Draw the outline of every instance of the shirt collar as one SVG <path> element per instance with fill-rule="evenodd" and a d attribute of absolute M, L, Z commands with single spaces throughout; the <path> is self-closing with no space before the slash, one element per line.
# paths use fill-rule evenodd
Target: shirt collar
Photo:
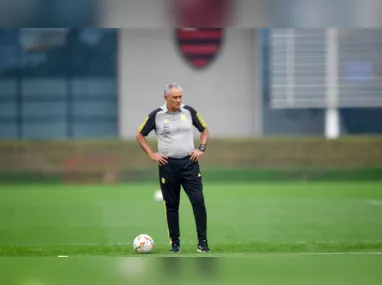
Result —
<path fill-rule="evenodd" d="M 167 108 L 167 104 L 165 104 L 167 103 L 163 104 L 160 108 L 165 112 L 169 112 Z M 183 106 L 184 108 L 185 104 L 181 104 L 180 111 L 181 113 L 183 110 Z"/>

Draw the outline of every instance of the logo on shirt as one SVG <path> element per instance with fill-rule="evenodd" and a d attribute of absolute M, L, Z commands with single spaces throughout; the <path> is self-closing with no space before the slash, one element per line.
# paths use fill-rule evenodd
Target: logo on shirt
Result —
<path fill-rule="evenodd" d="M 163 125 L 162 125 L 163 127 L 162 134 L 166 136 L 169 135 L 170 131 L 170 127 L 169 120 L 167 119 L 163 119 Z"/>
<path fill-rule="evenodd" d="M 204 68 L 211 64 L 218 54 L 221 49 L 222 44 L 224 36 L 224 28 L 194 28 L 190 29 L 184 28 L 176 28 L 175 31 L 176 42 L 179 50 L 184 59 L 193 67 L 199 69 Z"/>
<path fill-rule="evenodd" d="M 182 118 L 180 119 L 184 121 L 188 119 L 187 118 L 185 114 L 182 114 L 180 118 Z"/>

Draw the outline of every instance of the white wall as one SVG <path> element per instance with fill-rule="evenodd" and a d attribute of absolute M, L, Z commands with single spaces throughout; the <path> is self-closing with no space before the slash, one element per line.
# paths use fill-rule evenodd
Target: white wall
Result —
<path fill-rule="evenodd" d="M 135 134 L 138 127 L 148 113 L 164 103 L 163 94 L 163 88 L 165 84 L 172 82 L 180 84 L 183 88 L 184 103 L 192 106 L 198 110 L 210 128 L 211 136 L 218 137 L 253 136 L 256 129 L 255 117 L 255 104 L 258 93 L 255 86 L 256 80 L 254 44 L 256 36 L 253 29 L 226 29 L 226 37 L 220 53 L 215 62 L 204 70 L 196 70 L 189 66 L 177 51 L 172 29 L 138 29 L 121 29 L 120 33 L 119 56 L 119 84 L 120 132 L 121 138 L 132 138 Z"/>
<path fill-rule="evenodd" d="M 322 0 L 318 1 L 312 0 L 231 0 L 231 14 L 229 23 L 231 27 L 306 27 L 318 27 L 325 28 L 330 26 L 335 27 L 359 27 L 380 28 L 382 23 L 382 18 L 380 15 L 382 5 L 382 1 L 378 0 Z M 159 27 L 164 28 L 174 25 L 173 16 L 169 9 L 173 0 L 137 0 L 133 1 L 121 0 L 100 0 L 98 3 L 97 26 L 104 27 L 156 28 Z M 11 6 L 20 1 L 13 0 L 10 5 L 7 1 L 7 9 L 1 9 L 2 1 L 0 1 L 0 18 L 4 23 L 11 20 L 23 23 L 19 10 L 17 14 L 18 18 L 13 17 L 9 20 L 9 15 L 15 16 L 15 13 L 1 13 L 3 11 L 7 11 L 12 8 L 16 11 L 16 9 Z M 71 16 L 68 23 L 74 22 Z"/>

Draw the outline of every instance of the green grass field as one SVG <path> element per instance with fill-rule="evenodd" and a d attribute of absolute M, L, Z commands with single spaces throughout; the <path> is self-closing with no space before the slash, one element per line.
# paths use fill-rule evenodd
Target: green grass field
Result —
<path fill-rule="evenodd" d="M 283 184 L 205 184 L 205 192 L 208 214 L 208 225 L 210 245 L 214 255 L 242 255 L 265 252 L 339 252 L 382 251 L 382 185 L 375 183 L 346 184 L 342 183 L 317 183 Z M 133 255 L 132 242 L 137 234 L 146 233 L 152 236 L 156 244 L 153 254 L 159 255 L 168 254 L 169 244 L 163 203 L 154 202 L 153 193 L 159 187 L 154 184 L 103 186 L 1 186 L 0 197 L 0 256 L 73 255 L 103 255 L 124 256 Z M 186 195 L 182 191 L 180 211 L 182 255 L 193 255 L 196 251 L 196 235 L 193 215 L 191 206 Z"/>
<path fill-rule="evenodd" d="M 177 257 L 223 257 L 219 259 L 177 259 L 173 263 L 171 258 L 145 259 L 131 257 L 174 257 L 168 253 L 169 245 L 163 204 L 154 201 L 153 196 L 158 184 L 133 184 L 109 186 L 30 185 L 0 186 L 0 268 L 6 268 L 9 284 L 20 284 L 9 276 L 21 278 L 19 267 L 28 268 L 27 274 L 39 272 L 36 268 L 54 268 L 65 268 L 71 272 L 78 270 L 75 262 L 86 264 L 98 281 L 103 280 L 101 276 L 93 273 L 98 269 L 105 268 L 116 268 L 117 264 L 136 264 L 154 268 L 150 277 L 155 279 L 167 273 L 162 268 L 178 266 L 189 269 L 186 263 L 194 264 L 194 270 L 209 268 L 208 272 L 215 272 L 215 284 L 260 284 L 346 284 L 355 283 L 378 284 L 382 277 L 382 227 L 382 185 L 378 183 L 280 183 L 257 184 L 205 184 L 205 194 L 208 213 L 209 242 L 213 253 L 205 255 L 196 253 L 196 231 L 191 206 L 186 195 L 182 191 L 180 212 L 182 251 Z M 132 241 L 140 232 L 153 236 L 156 246 L 151 254 L 141 255 L 133 253 Z M 194 273 L 191 283 L 200 275 Z M 56 258 L 62 254 L 70 258 Z M 220 269 L 213 271 L 214 266 Z M 246 283 L 250 279 L 255 282 Z"/>

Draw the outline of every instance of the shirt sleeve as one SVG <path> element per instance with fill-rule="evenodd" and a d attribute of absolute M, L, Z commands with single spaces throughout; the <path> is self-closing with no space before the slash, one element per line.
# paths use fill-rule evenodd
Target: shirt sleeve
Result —
<path fill-rule="evenodd" d="M 143 136 L 147 136 L 151 131 L 155 129 L 156 125 L 155 124 L 155 118 L 160 109 L 155 109 L 157 110 L 152 111 L 145 119 L 139 127 L 138 130 L 139 134 L 140 132 Z"/>
<path fill-rule="evenodd" d="M 203 132 L 207 127 L 206 123 L 204 121 L 199 113 L 193 107 L 186 105 L 184 108 L 190 111 L 192 119 L 192 122 L 195 127 L 200 131 L 198 132 Z"/>

